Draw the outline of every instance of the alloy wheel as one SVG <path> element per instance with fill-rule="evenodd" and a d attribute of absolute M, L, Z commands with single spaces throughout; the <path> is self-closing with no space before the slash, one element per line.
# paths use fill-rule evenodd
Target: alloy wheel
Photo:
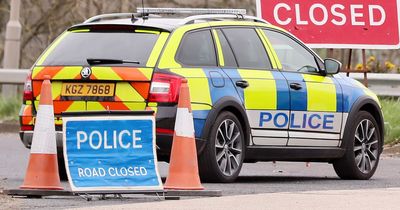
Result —
<path fill-rule="evenodd" d="M 242 135 L 239 128 L 234 121 L 229 119 L 225 119 L 219 126 L 216 135 L 215 147 L 216 149 L 216 160 L 219 168 L 222 173 L 227 176 L 230 176 L 236 172 L 240 167 L 241 160 L 242 156 Z"/>
<path fill-rule="evenodd" d="M 359 170 L 363 173 L 369 173 L 374 167 L 377 162 L 379 145 L 378 144 L 378 138 L 375 125 L 368 119 L 363 119 L 358 125 L 355 134 L 354 148 L 355 162 Z"/>

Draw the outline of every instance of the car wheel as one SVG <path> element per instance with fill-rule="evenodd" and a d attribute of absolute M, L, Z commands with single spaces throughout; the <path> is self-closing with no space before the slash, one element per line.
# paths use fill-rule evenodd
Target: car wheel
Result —
<path fill-rule="evenodd" d="M 222 112 L 217 118 L 210 131 L 206 148 L 200 156 L 199 159 L 199 168 L 200 176 L 203 182 L 233 182 L 237 177 L 240 172 L 243 163 L 245 148 L 245 138 L 241 124 L 235 115 L 230 112 Z"/>
<path fill-rule="evenodd" d="M 346 144 L 346 151 L 344 156 L 340 159 L 333 162 L 334 169 L 339 177 L 343 179 L 353 179 L 366 180 L 373 176 L 379 163 L 380 152 L 380 145 L 382 145 L 380 131 L 377 123 L 373 116 L 368 112 L 364 111 L 360 111 L 357 115 L 355 122 L 351 125 L 349 130 L 345 131 L 344 140 Z"/>

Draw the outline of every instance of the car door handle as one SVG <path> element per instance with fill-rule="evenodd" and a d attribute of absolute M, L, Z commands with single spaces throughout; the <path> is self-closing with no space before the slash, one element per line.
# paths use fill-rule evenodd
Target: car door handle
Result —
<path fill-rule="evenodd" d="M 290 83 L 290 88 L 295 90 L 299 90 L 302 89 L 302 85 L 298 83 Z"/>
<path fill-rule="evenodd" d="M 246 81 L 244 80 L 240 80 L 235 82 L 236 86 L 243 88 L 247 88 L 249 85 L 250 84 Z"/>

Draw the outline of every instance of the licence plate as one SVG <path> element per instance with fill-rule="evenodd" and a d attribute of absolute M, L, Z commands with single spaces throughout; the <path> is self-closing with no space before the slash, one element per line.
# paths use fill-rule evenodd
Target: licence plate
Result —
<path fill-rule="evenodd" d="M 61 92 L 61 96 L 114 96 L 115 84 L 113 83 L 63 83 Z"/>

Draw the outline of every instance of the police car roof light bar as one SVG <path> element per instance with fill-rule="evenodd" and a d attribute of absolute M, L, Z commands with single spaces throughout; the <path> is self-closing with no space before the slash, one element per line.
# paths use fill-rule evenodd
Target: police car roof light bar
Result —
<path fill-rule="evenodd" d="M 198 8 L 137 8 L 137 13 L 152 14 L 198 14 L 196 15 L 203 14 L 225 14 L 242 15 L 246 15 L 246 10 L 244 9 L 218 9 Z"/>

